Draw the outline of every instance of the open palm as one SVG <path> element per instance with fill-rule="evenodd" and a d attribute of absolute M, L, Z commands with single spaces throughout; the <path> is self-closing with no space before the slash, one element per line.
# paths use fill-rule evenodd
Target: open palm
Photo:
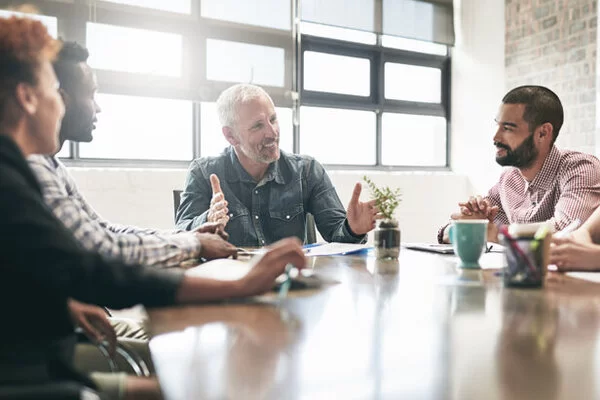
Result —
<path fill-rule="evenodd" d="M 364 202 L 359 201 L 359 199 L 362 189 L 361 183 L 356 183 L 347 210 L 347 218 L 350 228 L 354 234 L 359 235 L 365 234 L 374 229 L 376 220 L 382 218 L 381 213 L 380 215 L 377 208 L 375 205 L 375 200 Z"/>

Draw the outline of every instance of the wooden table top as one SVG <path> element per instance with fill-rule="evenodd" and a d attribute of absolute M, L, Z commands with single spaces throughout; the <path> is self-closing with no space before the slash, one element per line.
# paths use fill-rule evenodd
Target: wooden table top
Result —
<path fill-rule="evenodd" d="M 505 289 L 493 270 L 457 270 L 454 257 L 401 249 L 398 274 L 384 275 L 374 272 L 379 265 L 373 257 L 312 257 L 310 264 L 320 276 L 340 282 L 312 292 L 293 292 L 280 304 L 274 296 L 262 298 L 259 304 L 250 302 L 180 307 L 149 310 L 151 330 L 155 336 L 150 345 L 161 386 L 167 399 L 518 399 L 600 399 L 600 350 L 597 346 L 600 316 L 600 285 L 556 274 L 549 274 L 544 289 Z"/>

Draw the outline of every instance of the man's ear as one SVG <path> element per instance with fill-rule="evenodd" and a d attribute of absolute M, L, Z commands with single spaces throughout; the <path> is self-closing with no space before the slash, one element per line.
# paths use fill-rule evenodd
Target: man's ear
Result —
<path fill-rule="evenodd" d="M 230 127 L 225 126 L 223 127 L 222 128 L 222 132 L 226 140 L 234 147 L 239 144 L 239 141 L 233 131 Z"/>
<path fill-rule="evenodd" d="M 18 105 L 23 109 L 26 114 L 32 115 L 36 113 L 38 104 L 38 100 L 33 88 L 34 87 L 22 82 L 16 85 L 15 93 Z"/>
<path fill-rule="evenodd" d="M 547 122 L 543 124 L 539 127 L 539 129 L 538 136 L 540 140 L 549 140 L 551 141 L 553 137 L 553 127 L 551 123 Z"/>

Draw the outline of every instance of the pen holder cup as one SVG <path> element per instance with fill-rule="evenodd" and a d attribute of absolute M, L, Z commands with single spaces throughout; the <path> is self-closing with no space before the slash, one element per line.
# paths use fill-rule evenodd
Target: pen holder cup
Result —
<path fill-rule="evenodd" d="M 541 239 L 536 239 L 532 237 L 522 237 L 510 238 L 500 235 L 501 242 L 505 247 L 505 253 L 506 265 L 504 269 L 503 277 L 505 286 L 526 287 L 539 287 L 543 286 L 548 264 L 549 247 L 551 239 L 551 235 L 547 235 Z"/>

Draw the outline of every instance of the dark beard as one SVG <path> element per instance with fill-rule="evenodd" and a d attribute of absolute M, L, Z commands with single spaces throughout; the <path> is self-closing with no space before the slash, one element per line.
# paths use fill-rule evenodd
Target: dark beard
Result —
<path fill-rule="evenodd" d="M 518 168 L 527 168 L 531 166 L 537 158 L 539 153 L 534 144 L 534 136 L 533 132 L 523 143 L 513 150 L 501 143 L 494 143 L 497 148 L 502 148 L 506 150 L 507 154 L 502 157 L 496 157 L 496 162 L 502 166 L 512 166 Z"/>

